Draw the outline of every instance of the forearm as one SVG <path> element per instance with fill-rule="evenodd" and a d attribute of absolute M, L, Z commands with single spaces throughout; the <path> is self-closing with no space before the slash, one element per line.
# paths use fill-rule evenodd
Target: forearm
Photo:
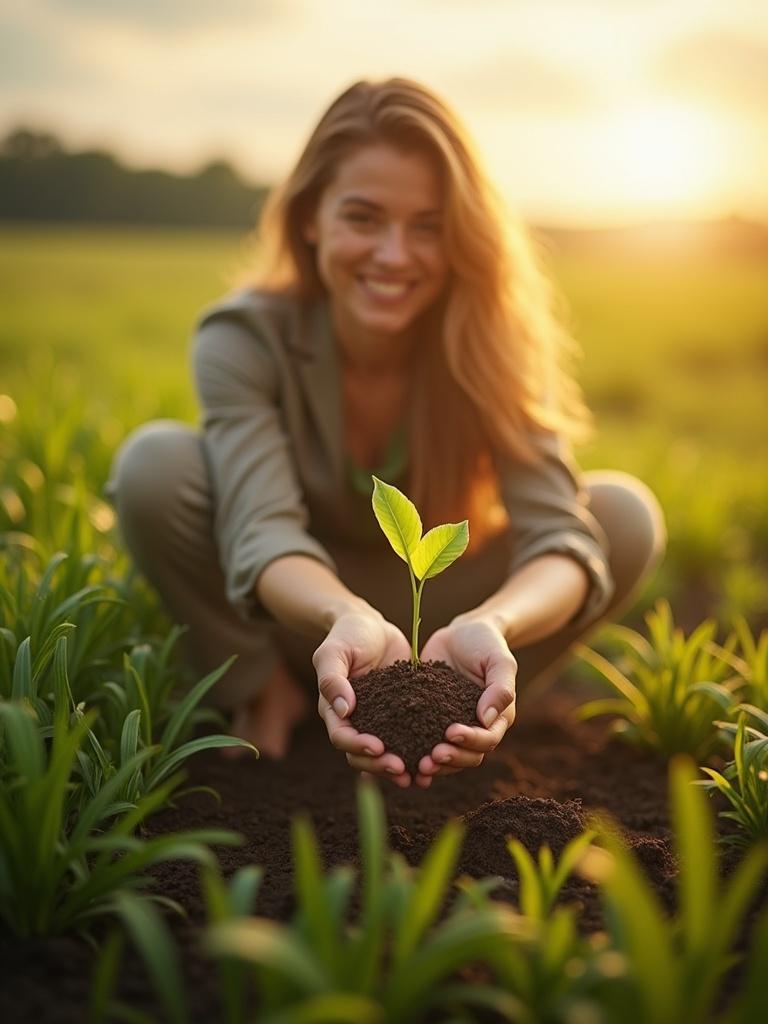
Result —
<path fill-rule="evenodd" d="M 365 610 L 375 614 L 375 610 L 367 602 L 350 591 L 329 568 L 316 559 L 302 554 L 282 556 L 269 563 L 256 582 L 256 596 L 278 622 L 301 634 L 322 639 L 327 633 L 341 614 L 351 611 Z"/>
<path fill-rule="evenodd" d="M 494 594 L 476 608 L 462 614 L 457 618 L 490 617 L 499 627 L 511 647 L 522 647 L 542 639 L 556 632 L 568 623 L 581 607 L 587 595 L 589 583 L 586 571 L 574 559 L 555 553 L 540 556 L 525 565 Z"/>

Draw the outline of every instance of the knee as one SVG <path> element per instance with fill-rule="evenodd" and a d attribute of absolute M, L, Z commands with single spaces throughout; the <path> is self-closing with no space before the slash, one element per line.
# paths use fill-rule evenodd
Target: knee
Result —
<path fill-rule="evenodd" d="M 124 440 L 114 456 L 109 478 L 103 490 L 106 497 L 113 501 L 121 517 L 151 517 L 154 521 L 170 507 L 191 461 L 200 460 L 198 434 L 195 429 L 184 423 L 172 420 L 154 420 L 138 427 Z"/>
<path fill-rule="evenodd" d="M 590 510 L 605 531 L 610 547 L 609 560 L 618 591 L 627 591 L 660 563 L 666 550 L 667 534 L 664 513 L 656 497 L 647 485 L 630 474 L 617 471 L 595 471 L 584 475 L 590 498 Z"/>

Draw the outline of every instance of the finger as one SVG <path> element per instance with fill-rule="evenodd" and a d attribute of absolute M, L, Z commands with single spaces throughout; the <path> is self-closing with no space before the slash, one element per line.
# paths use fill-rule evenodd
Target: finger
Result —
<path fill-rule="evenodd" d="M 347 659 L 336 644 L 327 645 L 321 644 L 315 652 L 312 659 L 317 675 L 319 691 L 334 708 L 337 715 L 341 718 L 346 718 L 354 710 L 356 702 L 355 693 L 349 678 L 350 667 Z"/>
<path fill-rule="evenodd" d="M 406 774 L 404 763 L 401 758 L 390 752 L 386 752 L 379 757 L 347 753 L 346 758 L 351 767 L 358 771 L 365 771 L 377 775 L 401 776 Z"/>
<path fill-rule="evenodd" d="M 400 788 L 404 788 L 410 785 L 411 777 L 405 770 L 401 760 L 394 755 L 386 754 L 380 758 L 359 757 L 351 754 L 347 754 L 347 763 L 356 771 L 369 773 L 378 776 L 387 778 Z M 397 761 L 402 766 L 398 767 Z"/>
<path fill-rule="evenodd" d="M 421 758 L 418 765 L 418 773 L 431 776 L 448 769 L 456 771 L 477 767 L 482 763 L 485 755 L 481 752 L 464 750 L 445 744 L 440 744 L 433 749 L 432 753 Z"/>
<path fill-rule="evenodd" d="M 499 715 L 488 729 L 477 726 L 469 726 L 462 723 L 453 723 L 446 730 L 446 739 L 452 747 L 470 751 L 487 753 L 495 749 L 501 741 L 507 730 L 514 720 L 514 704 Z"/>
<path fill-rule="evenodd" d="M 372 734 L 360 733 L 352 724 L 338 716 L 325 697 L 320 695 L 318 702 L 318 711 L 325 723 L 330 741 L 334 747 L 347 753 L 377 757 L 384 753 L 385 747 L 381 739 Z"/>
<path fill-rule="evenodd" d="M 437 777 L 448 776 L 463 771 L 464 769 L 447 766 L 436 766 L 436 770 L 430 774 L 425 774 L 419 770 L 413 780 L 415 784 L 421 788 L 428 788 L 425 784 L 426 779 L 430 782 Z"/>
<path fill-rule="evenodd" d="M 479 721 L 488 729 L 500 714 L 516 701 L 514 675 L 505 670 L 502 677 L 489 682 L 478 701 L 476 714 Z"/>

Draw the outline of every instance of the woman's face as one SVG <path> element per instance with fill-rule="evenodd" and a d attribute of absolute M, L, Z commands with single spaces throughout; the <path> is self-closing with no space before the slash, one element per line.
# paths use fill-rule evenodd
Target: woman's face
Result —
<path fill-rule="evenodd" d="M 353 349 L 383 335 L 392 339 L 405 338 L 413 321 L 439 297 L 449 274 L 442 233 L 442 191 L 438 172 L 432 161 L 422 153 L 402 151 L 382 142 L 358 149 L 340 163 L 334 180 L 323 192 L 314 215 L 305 228 L 305 238 L 316 246 L 317 269 L 330 296 L 334 324 L 344 345 Z"/>

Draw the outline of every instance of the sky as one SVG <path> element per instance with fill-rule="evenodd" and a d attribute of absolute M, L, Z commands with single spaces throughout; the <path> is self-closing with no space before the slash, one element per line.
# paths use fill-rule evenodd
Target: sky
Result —
<path fill-rule="evenodd" d="M 526 219 L 540 223 L 593 226 L 656 219 L 736 215 L 768 221 L 768 0 L 23 0 L 0 0 L 0 135 L 20 125 L 55 132 L 69 148 L 109 148 L 129 164 L 191 171 L 217 156 L 229 159 L 251 180 L 272 183 L 289 171 L 315 122 L 338 93 L 357 79 L 405 75 L 419 80 L 441 94 L 466 125 L 490 173 L 510 206 Z"/>

